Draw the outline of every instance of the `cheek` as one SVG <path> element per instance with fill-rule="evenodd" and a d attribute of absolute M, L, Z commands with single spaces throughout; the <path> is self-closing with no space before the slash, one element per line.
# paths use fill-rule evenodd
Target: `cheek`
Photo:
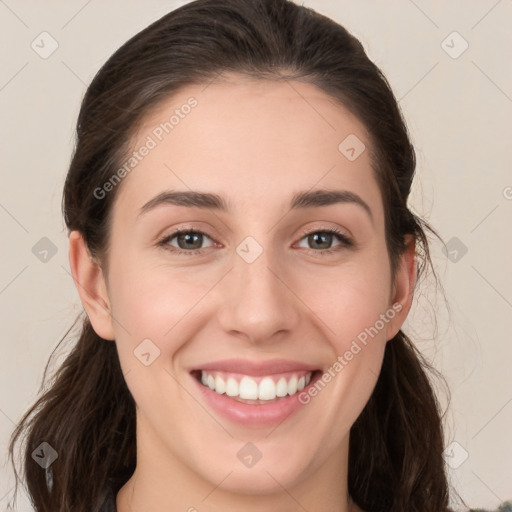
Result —
<path fill-rule="evenodd" d="M 167 408 L 172 411 L 174 404 L 172 400 L 165 404 L 166 400 L 162 398 L 162 390 L 166 390 L 167 397 L 175 397 L 180 395 L 180 387 L 175 378 L 174 357 L 194 334 L 194 329 L 198 328 L 197 311 L 194 307 L 208 291 L 208 283 L 200 283 L 190 279 L 193 272 L 183 272 L 161 268 L 150 267 L 139 259 L 125 256 L 118 263 L 109 274 L 111 304 L 117 348 L 121 365 L 128 386 L 140 410 L 149 415 Z"/>
<path fill-rule="evenodd" d="M 304 281 L 301 285 L 301 295 L 308 298 L 307 303 L 324 325 L 323 330 L 338 354 L 345 352 L 350 346 L 352 340 L 359 338 L 364 340 L 365 333 L 377 323 L 378 336 L 372 331 L 374 338 L 385 338 L 387 322 L 383 324 L 379 319 L 390 307 L 388 302 L 390 291 L 390 275 L 386 259 L 376 257 L 362 259 L 343 266 L 336 270 L 331 269 L 317 273 L 314 280 Z"/>
<path fill-rule="evenodd" d="M 172 331 L 186 315 L 193 312 L 193 308 L 205 295 L 214 282 L 210 283 L 191 269 L 167 268 L 155 266 L 151 267 L 146 264 L 138 262 L 135 258 L 130 259 L 124 258 L 121 263 L 117 265 L 110 278 L 111 288 L 110 292 L 112 312 L 116 319 L 123 323 L 132 336 L 153 338 L 159 341 L 172 339 Z M 124 334 L 119 330 L 120 335 Z"/>
<path fill-rule="evenodd" d="M 172 377 L 183 378 L 180 355 L 187 345 L 206 324 L 211 313 L 211 296 L 209 292 L 221 278 L 214 272 L 199 272 L 191 267 L 181 268 L 150 264 L 136 257 L 132 258 L 123 257 L 108 278 L 111 284 L 110 294 L 117 348 L 123 372 L 127 375 L 127 383 L 138 404 L 143 408 L 145 403 L 157 403 L 158 389 L 167 389 L 170 394 L 176 396 L 180 393 L 180 387 Z M 145 360 L 149 359 L 149 367 L 144 366 Z"/>
<path fill-rule="evenodd" d="M 332 273 L 315 279 L 314 292 L 309 295 L 311 308 L 321 320 L 326 339 L 330 346 L 331 361 L 327 363 L 328 369 L 324 374 L 324 382 L 330 390 L 328 394 L 332 408 L 325 418 L 326 424 L 337 423 L 341 431 L 347 430 L 360 413 L 371 395 L 379 374 L 386 345 L 386 329 L 395 314 L 388 302 L 390 290 L 390 274 L 386 259 L 376 257 L 340 269 L 338 273 Z M 346 412 L 342 415 L 336 413 L 342 409 Z"/>

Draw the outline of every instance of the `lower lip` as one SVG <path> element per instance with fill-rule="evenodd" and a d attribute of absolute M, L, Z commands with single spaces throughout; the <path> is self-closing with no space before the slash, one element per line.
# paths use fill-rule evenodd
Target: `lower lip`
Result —
<path fill-rule="evenodd" d="M 273 402 L 266 404 L 247 404 L 236 400 L 229 397 L 225 394 L 220 394 L 199 382 L 192 374 L 191 378 L 195 381 L 206 401 L 212 409 L 220 415 L 232 422 L 246 426 L 253 426 L 258 427 L 273 426 L 281 423 L 294 414 L 303 405 L 298 399 L 299 394 L 305 391 L 315 382 L 314 374 L 310 383 L 301 391 L 293 395 L 285 397 Z"/>

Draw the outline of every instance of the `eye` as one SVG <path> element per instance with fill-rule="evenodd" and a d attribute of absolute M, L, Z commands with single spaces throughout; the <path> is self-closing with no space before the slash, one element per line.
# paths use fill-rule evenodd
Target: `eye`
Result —
<path fill-rule="evenodd" d="M 158 244 L 178 254 L 184 254 L 191 255 L 196 254 L 203 249 L 202 244 L 205 238 L 212 240 L 206 233 L 198 230 L 177 230 L 163 239 Z M 172 243 L 175 238 L 177 246 Z"/>
<path fill-rule="evenodd" d="M 331 254 L 347 247 L 353 247 L 354 245 L 353 241 L 346 235 L 337 229 L 335 228 L 326 228 L 318 229 L 309 232 L 300 240 L 307 240 L 305 242 L 313 246 L 308 252 L 314 253 L 320 255 Z M 338 240 L 338 245 L 331 247 L 334 240 Z"/>
<path fill-rule="evenodd" d="M 306 243 L 311 244 L 312 248 L 306 248 L 309 253 L 316 255 L 328 255 L 339 251 L 345 248 L 354 247 L 354 242 L 345 234 L 335 228 L 324 228 L 320 229 L 316 228 L 316 230 L 311 230 L 305 234 L 301 240 L 306 240 Z M 202 247 L 205 238 L 213 242 L 212 238 L 202 231 L 189 229 L 179 229 L 168 235 L 158 242 L 158 246 L 162 247 L 176 254 L 189 256 L 203 253 L 204 246 Z M 332 247 L 332 243 L 337 240 L 338 244 Z M 215 243 L 211 243 L 209 247 L 215 246 Z"/>

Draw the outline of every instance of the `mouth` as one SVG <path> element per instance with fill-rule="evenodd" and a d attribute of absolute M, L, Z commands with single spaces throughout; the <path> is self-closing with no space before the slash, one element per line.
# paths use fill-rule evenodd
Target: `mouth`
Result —
<path fill-rule="evenodd" d="M 234 401 L 250 405 L 265 405 L 289 399 L 316 382 L 322 373 L 320 369 L 312 370 L 298 370 L 264 375 L 248 375 L 243 373 L 197 369 L 190 372 L 197 382 L 203 387 Z"/>
<path fill-rule="evenodd" d="M 245 428 L 264 428 L 282 424 L 304 407 L 309 401 L 305 402 L 302 398 L 304 393 L 322 377 L 322 370 L 310 365 L 291 360 L 279 359 L 260 361 L 239 358 L 206 362 L 188 370 L 192 380 L 196 384 L 200 399 L 206 408 L 216 416 L 220 416 L 234 424 L 241 425 Z"/>

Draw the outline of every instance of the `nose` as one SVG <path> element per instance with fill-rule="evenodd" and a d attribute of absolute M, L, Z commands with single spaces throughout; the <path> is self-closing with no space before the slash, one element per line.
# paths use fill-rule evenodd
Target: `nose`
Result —
<path fill-rule="evenodd" d="M 293 291 L 293 284 L 291 280 L 291 273 L 284 270 L 284 265 L 275 259 L 271 250 L 264 249 L 257 259 L 249 263 L 237 254 L 235 254 L 233 267 L 225 282 L 224 297 L 219 315 L 220 324 L 226 333 L 243 338 L 254 344 L 273 343 L 279 333 L 283 336 L 296 328 L 301 317 L 300 312 L 300 302 Z"/>

